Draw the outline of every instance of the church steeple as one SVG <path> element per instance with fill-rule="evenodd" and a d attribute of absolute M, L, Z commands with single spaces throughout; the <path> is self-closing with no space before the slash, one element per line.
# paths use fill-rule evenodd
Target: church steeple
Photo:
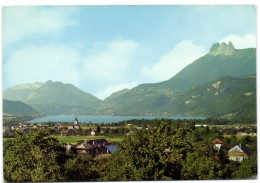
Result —
<path fill-rule="evenodd" d="M 77 116 L 74 121 L 74 124 L 78 125 L 78 121 Z"/>

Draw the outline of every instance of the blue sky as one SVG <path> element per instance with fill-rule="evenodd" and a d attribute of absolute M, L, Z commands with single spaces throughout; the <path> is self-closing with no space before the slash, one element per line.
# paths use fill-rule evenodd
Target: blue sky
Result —
<path fill-rule="evenodd" d="M 3 89 L 16 85 L 35 82 L 60 81 L 73 84 L 77 87 L 102 99 L 109 96 L 113 92 L 126 88 L 132 88 L 142 83 L 151 83 L 163 81 L 172 77 L 193 61 L 207 53 L 213 43 L 232 41 L 235 47 L 239 49 L 251 47 L 256 47 L 256 10 L 254 6 L 235 5 L 229 6 L 160 6 L 156 5 L 150 6 L 135 6 L 20 6 L 3 8 L 3 22 L 2 26 L 3 34 Z"/>

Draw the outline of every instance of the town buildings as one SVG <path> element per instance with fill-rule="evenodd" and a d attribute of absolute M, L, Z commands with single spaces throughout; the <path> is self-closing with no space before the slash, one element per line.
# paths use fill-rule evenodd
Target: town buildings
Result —
<path fill-rule="evenodd" d="M 237 145 L 232 148 L 228 151 L 228 156 L 230 160 L 238 161 L 240 162 L 247 158 L 253 154 L 253 150 L 248 147 L 247 146 L 243 144 L 238 144 L 240 145 Z"/>
<path fill-rule="evenodd" d="M 82 153 L 86 153 L 92 156 L 92 157 L 96 157 L 101 155 L 114 153 L 117 149 L 117 146 L 111 143 L 105 139 L 95 139 L 93 140 L 88 140 L 83 142 L 77 146 L 71 144 L 67 144 L 66 148 L 68 149 L 66 150 L 70 150 L 74 152 L 79 154 Z"/>

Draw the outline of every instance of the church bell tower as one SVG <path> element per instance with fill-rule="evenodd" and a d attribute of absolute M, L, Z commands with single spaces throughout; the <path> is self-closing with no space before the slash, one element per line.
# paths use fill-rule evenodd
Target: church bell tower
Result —
<path fill-rule="evenodd" d="M 78 121 L 77 116 L 74 121 L 74 124 L 77 125 L 78 125 Z"/>

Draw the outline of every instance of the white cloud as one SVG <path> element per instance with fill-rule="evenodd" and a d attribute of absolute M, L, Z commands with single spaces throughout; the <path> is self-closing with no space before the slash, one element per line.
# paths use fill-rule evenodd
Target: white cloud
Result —
<path fill-rule="evenodd" d="M 50 33 L 57 33 L 63 28 L 69 25 L 76 24 L 71 18 L 75 12 L 75 8 L 59 7 L 50 7 L 30 6 L 26 7 L 22 6 L 15 6 L 13 7 L 7 7 L 3 8 L 3 45 L 8 45 L 20 40 L 21 40 L 27 36 L 38 36 L 39 34 Z"/>
<path fill-rule="evenodd" d="M 191 63 L 198 58 L 204 55 L 206 52 L 205 48 L 201 45 L 197 45 L 192 42 L 194 41 L 189 40 L 185 40 L 176 45 L 176 46 L 167 53 L 161 57 L 159 61 L 153 65 L 148 67 L 149 66 L 145 66 L 142 70 L 142 71 L 145 76 L 150 78 L 150 81 L 157 82 L 166 80 L 172 77 L 180 71 L 186 66 Z"/>
<path fill-rule="evenodd" d="M 231 34 L 232 35 L 229 35 L 220 40 L 219 42 L 224 42 L 229 43 L 227 42 L 231 41 L 236 49 L 252 48 L 256 48 L 256 35 L 250 34 L 239 35 L 235 35 Z"/>
<path fill-rule="evenodd" d="M 132 82 L 130 83 L 122 83 L 110 86 L 106 88 L 101 91 L 98 92 L 95 96 L 99 97 L 98 98 L 103 100 L 104 99 L 108 97 L 114 92 L 115 92 L 125 89 L 125 88 L 130 89 L 131 89 L 137 86 L 138 85 L 137 82 Z"/>
<path fill-rule="evenodd" d="M 79 59 L 78 53 L 70 47 L 55 45 L 35 46 L 37 45 L 29 45 L 15 52 L 14 52 L 6 64 L 4 64 L 3 68 L 6 73 L 6 81 L 10 87 L 17 84 L 21 84 L 35 82 L 44 82 L 48 80 L 59 81 L 66 83 L 70 83 L 77 84 L 79 81 L 79 72 L 77 66 Z"/>
<path fill-rule="evenodd" d="M 120 81 L 122 77 L 124 77 L 129 65 L 129 62 L 131 58 L 134 54 L 138 45 L 138 43 L 134 41 L 130 40 L 126 40 L 122 41 L 113 41 L 104 45 L 97 47 L 98 51 L 87 56 L 84 60 L 83 66 L 84 70 L 88 77 L 92 78 L 96 80 L 105 81 Z"/>

